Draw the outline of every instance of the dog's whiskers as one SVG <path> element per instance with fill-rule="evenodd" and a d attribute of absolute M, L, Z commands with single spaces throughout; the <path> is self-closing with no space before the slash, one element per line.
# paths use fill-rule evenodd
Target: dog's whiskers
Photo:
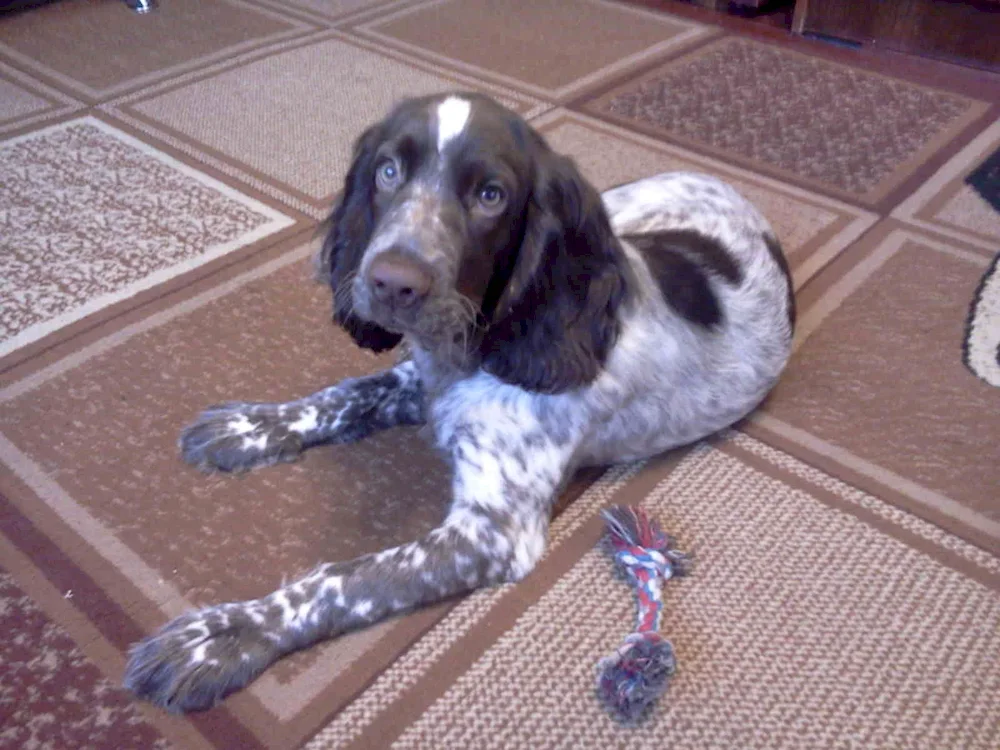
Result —
<path fill-rule="evenodd" d="M 354 309 L 354 300 L 352 292 L 352 288 L 358 272 L 354 271 L 346 276 L 337 286 L 333 293 L 335 304 L 337 308 L 342 310 L 349 314 L 353 313 Z"/>

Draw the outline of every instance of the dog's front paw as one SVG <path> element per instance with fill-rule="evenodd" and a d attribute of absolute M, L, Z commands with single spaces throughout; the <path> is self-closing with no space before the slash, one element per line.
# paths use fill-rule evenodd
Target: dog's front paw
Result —
<path fill-rule="evenodd" d="M 244 471 L 254 467 L 296 460 L 304 449 L 303 433 L 293 429 L 300 415 L 292 413 L 297 407 L 271 404 L 232 403 L 213 407 L 203 412 L 195 422 L 183 430 L 179 443 L 184 460 L 205 470 Z"/>
<path fill-rule="evenodd" d="M 226 604 L 187 614 L 170 622 L 158 632 L 134 645 L 131 649 L 123 681 L 124 687 L 138 696 L 172 712 L 192 711 L 210 708 L 229 694 L 245 686 L 280 655 L 273 639 L 262 630 L 245 604 Z"/>

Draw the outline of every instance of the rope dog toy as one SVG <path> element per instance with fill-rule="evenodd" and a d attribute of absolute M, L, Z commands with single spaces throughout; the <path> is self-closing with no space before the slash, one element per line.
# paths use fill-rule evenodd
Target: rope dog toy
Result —
<path fill-rule="evenodd" d="M 617 569 L 636 591 L 638 605 L 635 631 L 628 635 L 614 654 L 603 659 L 598 664 L 597 692 L 599 697 L 618 719 L 627 722 L 635 721 L 665 692 L 670 678 L 676 670 L 676 661 L 671 643 L 659 633 L 662 605 L 662 584 L 671 577 L 684 575 L 687 571 L 689 556 L 673 548 L 674 541 L 640 508 L 632 506 L 615 506 L 601 511 L 606 524 L 605 550 L 613 557 Z"/>

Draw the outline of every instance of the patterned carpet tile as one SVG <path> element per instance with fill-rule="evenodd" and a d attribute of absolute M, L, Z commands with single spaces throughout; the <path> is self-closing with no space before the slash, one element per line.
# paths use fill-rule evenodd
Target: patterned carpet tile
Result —
<path fill-rule="evenodd" d="M 928 88 L 859 68 L 849 67 L 748 39 L 728 37 L 667 63 L 596 98 L 585 109 L 743 164 L 874 205 L 986 110 L 986 103 Z"/>
<path fill-rule="evenodd" d="M 160 4 L 156 12 L 144 15 L 134 14 L 124 3 L 99 0 L 61 0 L 27 12 L 3 17 L 0 23 L 0 54 L 73 92 L 95 99 L 154 82 L 215 59 L 302 34 L 310 27 L 239 0 L 173 0 Z M 113 55 L 94 52 L 113 50 Z"/>
<path fill-rule="evenodd" d="M 117 686 L 110 683 L 60 626 L 54 623 L 30 596 L 22 590 L 9 573 L 0 568 L 0 628 L 6 635 L 0 642 L 0 663 L 3 669 L 0 684 L 0 748 L 51 750 L 74 747 L 87 747 L 96 750 L 123 750 L 127 748 L 165 750 L 171 746 L 155 729 L 145 722 L 129 696 Z"/>
<path fill-rule="evenodd" d="M 710 34 L 710 29 L 678 18 L 599 0 L 541 0 L 528 4 L 510 0 L 431 0 L 360 25 L 356 31 L 393 47 L 429 57 L 435 61 L 519 88 L 538 97 L 556 99 L 577 93 L 591 85 Z"/>
<path fill-rule="evenodd" d="M 238 193 L 95 118 L 87 116 L 0 143 L 0 289 L 6 301 L 0 313 L 0 355 L 7 354 L 77 320 L 233 250 L 246 246 L 293 224 L 293 220 L 252 199 Z"/>
<path fill-rule="evenodd" d="M 1000 121 L 996 121 L 954 157 L 912 195 L 892 211 L 893 216 L 915 226 L 979 245 L 988 250 L 1000 249 L 1000 213 L 971 186 L 966 183 L 966 177 L 1000 149 Z"/>
<path fill-rule="evenodd" d="M 771 223 L 787 255 L 796 285 L 801 286 L 824 265 L 875 222 L 875 215 L 849 205 L 783 184 L 677 147 L 566 110 L 558 110 L 542 116 L 534 122 L 555 150 L 573 157 L 588 180 L 601 190 L 626 182 L 666 171 L 693 171 L 713 174 L 733 185 L 759 208 Z"/>
<path fill-rule="evenodd" d="M 461 604 L 423 639 L 414 651 L 389 668 L 364 695 L 308 744 L 308 750 L 356 750 L 374 746 L 416 750 L 430 746 L 443 749 L 533 747 L 827 748 L 852 746 L 991 749 L 998 728 L 992 697 L 1000 686 L 1000 564 L 997 559 L 753 439 L 739 435 L 714 448 L 703 447 L 664 468 L 654 465 L 593 503 L 586 522 L 554 546 L 537 571 L 511 595 L 487 591 Z M 692 575 L 665 584 L 663 630 L 673 643 L 679 666 L 666 695 L 640 727 L 624 729 L 604 712 L 594 693 L 595 664 L 618 646 L 634 620 L 634 594 L 597 547 L 601 525 L 595 510 L 605 502 L 640 504 L 685 545 L 698 547 Z"/>
<path fill-rule="evenodd" d="M 993 447 L 1000 432 L 1000 391 L 962 363 L 970 308 L 992 259 L 992 253 L 919 235 L 888 219 L 830 264 L 801 294 L 797 351 L 786 373 L 750 429 L 792 452 L 883 497 L 892 499 L 976 543 L 1000 552 L 1000 470 Z M 1000 338 L 999 326 L 992 331 L 994 348 Z"/>
<path fill-rule="evenodd" d="M 530 98 L 453 75 L 417 67 L 336 37 L 317 41 L 185 82 L 158 93 L 131 97 L 118 104 L 115 111 L 139 127 L 171 138 L 197 158 L 205 158 L 256 186 L 319 218 L 325 215 L 345 176 L 355 139 L 402 97 L 471 88 L 487 91 L 527 116 L 544 108 Z"/>

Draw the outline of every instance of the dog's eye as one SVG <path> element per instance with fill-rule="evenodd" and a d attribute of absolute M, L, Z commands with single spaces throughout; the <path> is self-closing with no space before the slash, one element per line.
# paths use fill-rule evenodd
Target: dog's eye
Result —
<path fill-rule="evenodd" d="M 481 205 L 486 208 L 495 210 L 503 205 L 506 199 L 506 194 L 502 186 L 497 183 L 488 183 L 479 189 L 478 198 Z"/>
<path fill-rule="evenodd" d="M 381 190 L 392 190 L 399 186 L 401 179 L 401 172 L 397 163 L 391 159 L 387 159 L 380 163 L 376 170 L 376 185 Z"/>

